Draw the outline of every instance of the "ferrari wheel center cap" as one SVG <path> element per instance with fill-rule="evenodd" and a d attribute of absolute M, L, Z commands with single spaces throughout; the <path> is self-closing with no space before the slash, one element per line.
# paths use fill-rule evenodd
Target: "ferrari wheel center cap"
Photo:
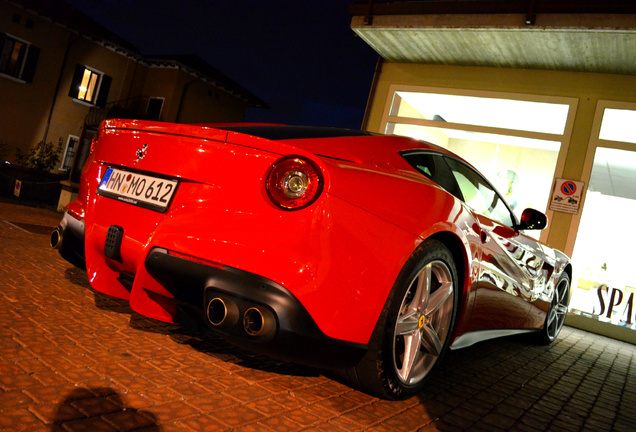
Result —
<path fill-rule="evenodd" d="M 425 325 L 426 321 L 426 317 L 423 315 L 419 317 L 418 323 L 418 327 L 421 328 Z"/>

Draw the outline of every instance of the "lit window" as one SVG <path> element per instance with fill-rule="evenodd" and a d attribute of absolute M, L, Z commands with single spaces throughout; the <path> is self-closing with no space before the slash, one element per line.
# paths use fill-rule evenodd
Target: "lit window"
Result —
<path fill-rule="evenodd" d="M 32 82 L 35 68 L 39 55 L 39 49 L 24 41 L 6 34 L 0 32 L 0 73 L 17 79 L 26 82 Z"/>
<path fill-rule="evenodd" d="M 71 84 L 69 96 L 77 100 L 85 102 L 102 107 L 105 105 L 110 87 L 111 79 L 109 76 L 88 68 L 83 65 L 77 64 Z"/>
<path fill-rule="evenodd" d="M 416 92 L 396 91 L 392 115 L 470 125 L 510 129 L 542 133 L 563 134 L 565 129 L 569 108 L 569 104 L 563 104 L 501 98 Z"/>
<path fill-rule="evenodd" d="M 636 143 L 636 128 L 634 128 L 634 124 L 636 124 L 636 110 L 606 108 L 604 111 L 599 138 L 606 140 L 619 141 L 631 143 Z"/>
<path fill-rule="evenodd" d="M 569 139 L 567 132 L 571 126 L 571 111 L 577 102 L 573 99 L 540 97 L 458 90 L 456 94 L 438 93 L 427 88 L 415 89 L 410 87 L 409 91 L 394 90 L 385 125 L 385 133 L 408 136 L 430 142 L 450 150 L 468 161 L 482 173 L 496 189 L 518 218 L 527 207 L 544 210 L 549 202 L 551 188 L 562 145 Z M 527 235 L 538 237 L 543 234 L 539 231 L 533 231 Z M 502 217 L 507 218 L 505 211 Z"/>
<path fill-rule="evenodd" d="M 96 95 L 96 85 L 99 78 L 98 74 L 89 70 L 85 68 L 83 76 L 82 81 L 79 88 L 78 99 L 87 101 L 92 102 Z"/>

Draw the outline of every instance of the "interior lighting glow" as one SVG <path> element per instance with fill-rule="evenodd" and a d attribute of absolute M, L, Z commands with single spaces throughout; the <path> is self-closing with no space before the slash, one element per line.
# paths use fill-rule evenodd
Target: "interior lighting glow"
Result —
<path fill-rule="evenodd" d="M 634 143 L 636 144 L 636 127 L 634 126 L 636 123 L 636 110 L 618 109 L 605 108 L 604 112 L 599 137 L 600 139 L 623 142 Z"/>
<path fill-rule="evenodd" d="M 564 134 L 569 109 L 569 105 L 563 104 L 496 98 L 429 93 L 397 91 L 397 95 L 410 106 L 409 113 L 417 112 L 424 119 L 471 125 L 511 129 L 534 132 L 558 134 Z M 396 115 L 400 116 L 401 107 Z"/>

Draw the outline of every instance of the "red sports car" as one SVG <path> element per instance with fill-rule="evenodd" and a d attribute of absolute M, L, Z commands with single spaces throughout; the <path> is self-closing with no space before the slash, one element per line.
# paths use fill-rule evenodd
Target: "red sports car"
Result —
<path fill-rule="evenodd" d="M 535 210 L 525 209 L 520 222 L 490 183 L 467 162 L 443 148 L 408 138 L 341 129 L 271 125 L 186 125 L 127 120 L 109 120 L 102 123 L 83 171 L 79 197 L 71 203 L 51 243 L 72 263 L 84 260 L 93 289 L 129 301 L 132 309 L 146 316 L 172 323 L 199 322 L 236 345 L 290 361 L 335 369 L 355 387 L 383 398 L 396 399 L 415 394 L 438 365 L 446 350 L 464 347 L 484 339 L 521 332 L 534 332 L 547 344 L 556 338 L 566 317 L 572 268 L 567 256 L 523 234 L 527 230 L 545 228 L 546 216 Z"/>

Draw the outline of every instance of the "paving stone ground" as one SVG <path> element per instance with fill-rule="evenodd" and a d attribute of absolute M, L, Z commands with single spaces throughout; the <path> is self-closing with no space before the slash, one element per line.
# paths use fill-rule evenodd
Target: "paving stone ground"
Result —
<path fill-rule="evenodd" d="M 449 353 L 439 373 L 419 396 L 397 402 L 378 400 L 335 381 L 321 371 L 285 363 L 241 351 L 218 339 L 203 339 L 180 328 L 148 319 L 131 311 L 126 302 L 101 295 L 90 288 L 86 274 L 63 260 L 48 244 L 48 229 L 56 225 L 61 215 L 50 211 L 0 202 L 0 430 L 5 431 L 319 431 L 332 432 L 362 430 L 385 431 L 636 431 L 636 346 L 566 327 L 557 341 L 549 347 L 533 345 L 527 338 L 515 337 L 494 340 Z"/>

